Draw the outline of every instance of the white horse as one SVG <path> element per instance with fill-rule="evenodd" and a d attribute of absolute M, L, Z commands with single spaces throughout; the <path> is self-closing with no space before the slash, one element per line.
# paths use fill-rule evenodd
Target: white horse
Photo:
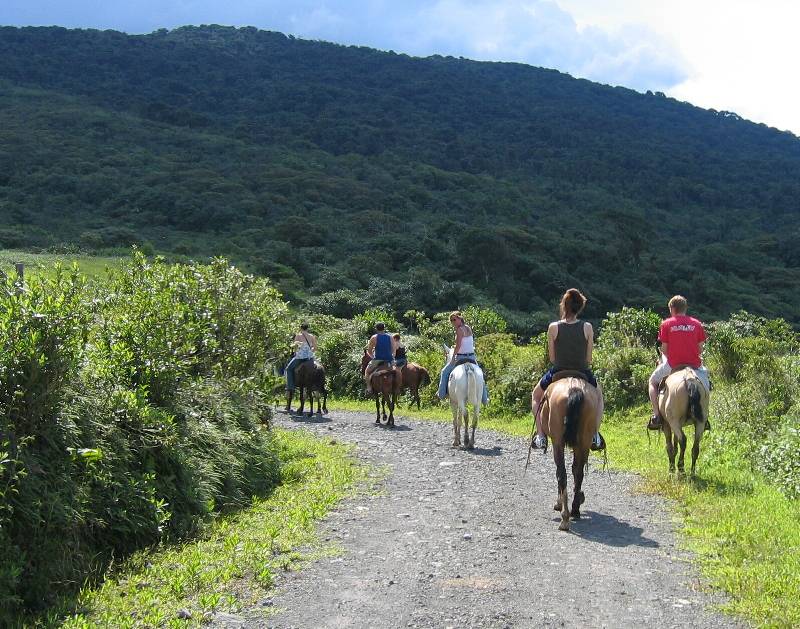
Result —
<path fill-rule="evenodd" d="M 464 429 L 464 447 L 472 450 L 475 446 L 475 431 L 481 409 L 484 386 L 484 378 L 482 370 L 476 364 L 465 363 L 458 366 L 451 372 L 448 382 L 448 395 L 453 415 L 454 437 L 453 448 L 461 447 L 460 426 L 463 417 Z M 448 363 L 452 360 L 454 348 L 444 345 Z M 473 415 L 470 435 L 468 404 L 473 406 Z"/>

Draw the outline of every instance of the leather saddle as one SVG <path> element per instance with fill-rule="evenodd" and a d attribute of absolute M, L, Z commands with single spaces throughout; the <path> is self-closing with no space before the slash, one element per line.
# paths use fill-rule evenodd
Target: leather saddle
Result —
<path fill-rule="evenodd" d="M 477 366 L 479 366 L 476 360 L 471 358 L 457 358 L 455 362 L 455 366 L 458 366 L 464 364 L 473 364 Z"/>
<path fill-rule="evenodd" d="M 582 380 L 588 382 L 587 376 L 582 371 L 576 370 L 562 370 L 555 373 L 552 378 L 553 383 L 559 380 L 567 378 L 577 378 Z"/>

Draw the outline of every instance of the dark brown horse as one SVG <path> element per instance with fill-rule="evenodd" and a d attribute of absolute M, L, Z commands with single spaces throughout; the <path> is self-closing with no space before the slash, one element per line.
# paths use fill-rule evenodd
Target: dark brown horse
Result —
<path fill-rule="evenodd" d="M 540 410 L 542 428 L 552 441 L 558 488 L 558 497 L 554 509 L 561 512 L 560 530 L 568 532 L 570 525 L 570 518 L 580 519 L 580 507 L 585 498 L 582 488 L 584 469 L 587 464 L 591 442 L 595 429 L 595 419 L 598 407 L 602 400 L 600 392 L 581 378 L 565 377 L 554 382 L 548 387 Z M 568 503 L 567 476 L 565 464 L 565 446 L 571 447 L 573 451 L 572 471 L 574 479 L 574 494 L 571 510 Z"/>
<path fill-rule="evenodd" d="M 402 387 L 402 372 L 392 366 L 388 368 L 382 365 L 373 372 L 370 379 L 370 387 L 376 403 L 376 424 L 381 424 L 381 416 L 388 427 L 395 427 L 393 412 L 397 403 L 397 399 Z M 361 372 L 363 376 L 371 358 L 365 351 L 362 359 Z M 386 411 L 387 404 L 389 408 L 388 418 Z"/>
<path fill-rule="evenodd" d="M 298 414 L 303 414 L 306 399 L 308 395 L 309 405 L 308 417 L 312 417 L 315 397 L 317 402 L 317 415 L 328 412 L 326 403 L 328 394 L 325 384 L 325 370 L 321 363 L 314 360 L 306 360 L 295 368 L 295 386 L 299 391 L 300 405 L 297 411 Z M 287 395 L 286 411 L 291 413 L 291 407 L 293 392 L 289 391 Z"/>
<path fill-rule="evenodd" d="M 415 363 L 408 363 L 401 368 L 402 380 L 402 389 L 408 388 L 410 392 L 412 400 L 411 405 L 416 401 L 418 409 L 420 409 L 420 403 L 419 390 L 420 386 L 427 386 L 431 381 L 428 371 L 423 367 Z"/>

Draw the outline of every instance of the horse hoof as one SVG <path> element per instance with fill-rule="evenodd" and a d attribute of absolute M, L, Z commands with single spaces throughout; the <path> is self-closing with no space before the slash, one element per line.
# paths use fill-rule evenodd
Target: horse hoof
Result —
<path fill-rule="evenodd" d="M 469 450 L 474 450 L 475 446 L 474 443 L 471 442 L 465 447 Z"/>
<path fill-rule="evenodd" d="M 560 502 L 556 502 L 554 505 L 553 510 L 556 511 L 560 511 L 562 510 L 562 506 Z"/>
<path fill-rule="evenodd" d="M 456 449 L 460 447 L 460 442 L 456 441 L 454 441 L 452 445 L 452 448 Z"/>
<path fill-rule="evenodd" d="M 375 420 L 375 424 L 380 425 L 381 423 L 380 417 Z"/>
<path fill-rule="evenodd" d="M 569 531 L 570 527 L 570 524 L 568 520 L 563 522 L 563 519 L 559 526 L 559 530 L 562 531 Z"/>
<path fill-rule="evenodd" d="M 573 509 L 570 514 L 570 517 L 574 520 L 579 520 L 581 517 L 580 511 L 577 509 Z"/>

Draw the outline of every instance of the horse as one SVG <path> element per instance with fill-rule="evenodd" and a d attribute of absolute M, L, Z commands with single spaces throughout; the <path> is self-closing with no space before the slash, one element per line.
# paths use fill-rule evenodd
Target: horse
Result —
<path fill-rule="evenodd" d="M 669 471 L 674 474 L 676 450 L 680 447 L 677 467 L 680 474 L 684 474 L 684 458 L 687 441 L 683 426 L 689 423 L 694 423 L 694 438 L 692 450 L 691 477 L 695 476 L 696 463 L 699 453 L 700 442 L 704 432 L 708 427 L 708 410 L 709 398 L 707 390 L 691 367 L 675 369 L 665 380 L 658 397 L 659 410 L 663 419 L 662 428 L 666 438 L 666 448 L 669 461 Z"/>
<path fill-rule="evenodd" d="M 451 373 L 448 380 L 448 395 L 453 416 L 454 439 L 452 447 L 457 448 L 461 446 L 460 425 L 463 420 L 464 426 L 464 448 L 471 450 L 475 448 L 475 432 L 481 409 L 484 384 L 484 377 L 481 368 L 476 364 L 467 362 L 456 366 Z M 444 345 L 448 363 L 452 361 L 454 349 Z M 468 405 L 472 405 L 473 409 L 472 423 L 470 432 Z"/>
<path fill-rule="evenodd" d="M 307 416 L 312 417 L 315 397 L 317 402 L 317 415 L 329 413 L 326 405 L 328 392 L 325 385 L 325 370 L 321 363 L 312 359 L 303 362 L 295 368 L 295 374 L 294 379 L 296 388 L 299 389 L 300 405 L 296 413 L 303 414 L 307 393 L 310 404 L 310 408 Z M 286 411 L 291 413 L 291 407 L 293 392 L 289 391 L 287 395 Z"/>
<path fill-rule="evenodd" d="M 553 509 L 561 512 L 560 531 L 568 531 L 570 527 L 570 519 L 580 519 L 580 507 L 585 500 L 582 484 L 584 476 L 584 469 L 588 462 L 589 452 L 595 429 L 595 421 L 598 405 L 602 403 L 600 392 L 583 379 L 565 373 L 559 379 L 555 379 L 547 389 L 540 408 L 542 429 L 552 442 L 558 490 L 558 497 Z M 574 495 L 571 509 L 569 508 L 565 459 L 565 446 L 571 447 L 573 452 L 572 472 L 574 480 Z"/>
<path fill-rule="evenodd" d="M 408 363 L 401 368 L 402 380 L 402 389 L 408 388 L 411 394 L 412 404 L 416 401 L 418 409 L 420 409 L 420 403 L 419 390 L 420 386 L 427 386 L 431 381 L 428 371 L 423 367 L 415 363 Z"/>
<path fill-rule="evenodd" d="M 393 412 L 397 403 L 397 399 L 402 387 L 402 372 L 394 367 L 381 365 L 371 374 L 370 385 L 376 404 L 376 424 L 381 425 L 381 417 L 388 427 L 393 428 L 395 425 Z M 364 375 L 371 358 L 365 349 L 362 359 L 361 368 L 362 377 Z M 389 408 L 389 414 L 387 418 L 386 409 L 387 404 Z"/>

